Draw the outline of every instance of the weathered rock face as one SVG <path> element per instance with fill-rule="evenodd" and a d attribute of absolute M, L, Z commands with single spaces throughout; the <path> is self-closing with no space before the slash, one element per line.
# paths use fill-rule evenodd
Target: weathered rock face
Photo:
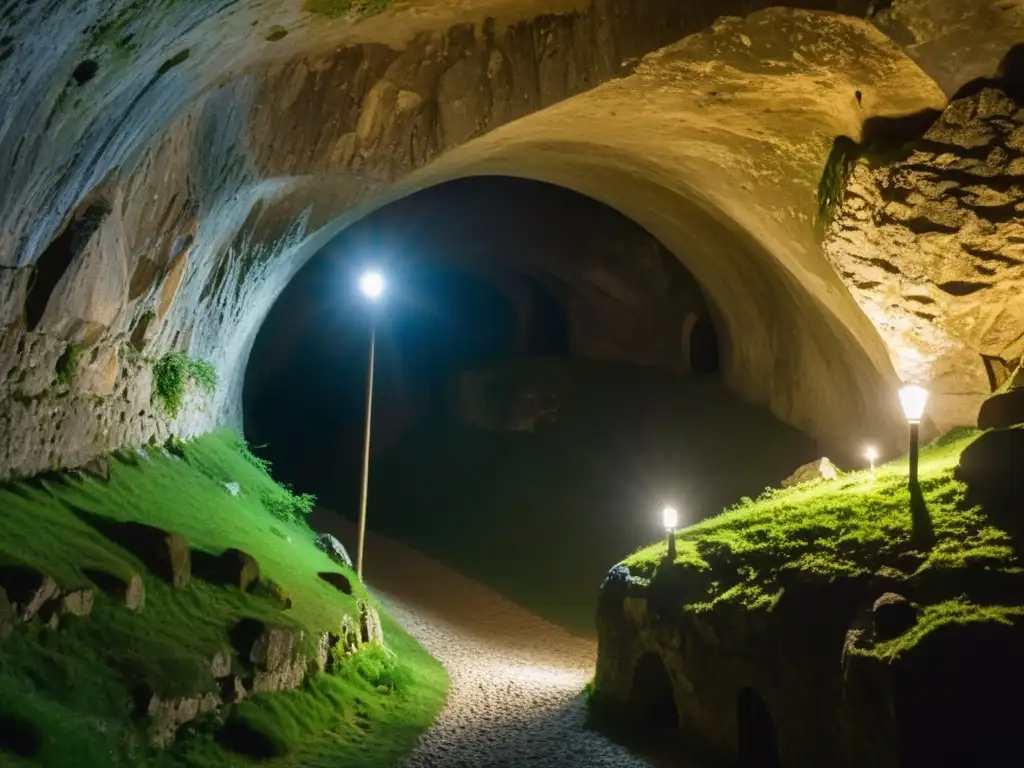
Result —
<path fill-rule="evenodd" d="M 279 291 L 305 258 L 354 218 L 411 190 L 457 176 L 491 172 L 523 175 L 562 184 L 609 203 L 645 226 L 692 269 L 722 320 L 733 349 L 724 362 L 726 381 L 738 392 L 825 441 L 842 441 L 860 424 L 883 436 L 899 424 L 896 410 L 878 415 L 895 382 L 886 349 L 825 263 L 812 233 L 813 192 L 833 136 L 858 137 L 865 119 L 943 106 L 943 92 L 915 63 L 941 74 L 947 94 L 955 84 L 950 21 L 983 4 L 981 19 L 997 18 L 1000 32 L 985 39 L 986 52 L 1019 28 L 1020 10 L 1003 2 L 897 0 L 886 16 L 893 36 L 905 33 L 915 59 L 865 21 L 775 10 L 742 20 L 731 18 L 631 70 L 640 56 L 703 29 L 724 13 L 747 13 L 769 2 L 728 2 L 691 6 L 668 0 L 555 1 L 547 14 L 514 0 L 416 5 L 367 20 L 325 20 L 291 2 L 271 11 L 261 2 L 72 4 L 45 0 L 9 5 L 0 23 L 0 90 L 7 96 L 0 126 L 0 315 L 0 478 L 85 463 L 103 450 L 173 434 L 189 435 L 238 418 L 242 375 L 255 330 Z M 214 363 L 221 375 L 216 393 L 196 396 L 174 420 L 152 404 L 152 360 L 179 349 Z M 812 0 L 793 4 L 862 15 L 874 3 L 858 0 Z M 282 25 L 288 36 L 267 36 L 268 25 Z M 980 63 L 970 74 L 996 74 Z"/>
<path fill-rule="evenodd" d="M 684 607 L 714 575 L 670 568 L 647 584 L 632 580 L 622 565 L 603 586 L 598 618 L 599 652 L 595 683 L 599 710 L 630 721 L 644 712 L 643 727 L 662 726 L 677 733 L 693 752 L 724 763 L 756 766 L 917 768 L 933 764 L 956 765 L 999 760 L 1021 753 L 1010 715 L 1000 702 L 1020 684 L 1021 669 L 1015 648 L 1024 634 L 1024 623 L 950 624 L 894 658 L 871 653 L 881 643 L 911 631 L 917 620 L 913 599 L 934 599 L 937 593 L 964 585 L 930 583 L 927 577 L 901 583 L 905 598 L 867 580 L 819 584 L 789 583 L 775 608 L 763 611 L 725 603 L 703 611 Z M 1013 581 L 1002 586 L 1012 595 Z"/>
<path fill-rule="evenodd" d="M 865 313 L 886 340 L 896 371 L 904 381 L 927 384 L 939 401 L 931 411 L 940 427 L 971 423 L 984 397 L 1003 384 L 1024 355 L 1024 304 L 1019 297 L 1024 284 L 1024 108 L 998 87 L 985 87 L 952 102 L 919 141 L 913 143 L 905 160 L 875 168 L 869 158 L 859 160 L 852 170 L 841 213 L 830 228 L 825 251 Z"/>

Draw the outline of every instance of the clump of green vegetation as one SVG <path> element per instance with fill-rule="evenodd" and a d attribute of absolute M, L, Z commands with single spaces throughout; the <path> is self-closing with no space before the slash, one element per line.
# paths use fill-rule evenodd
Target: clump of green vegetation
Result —
<path fill-rule="evenodd" d="M 853 167 L 859 156 L 859 146 L 847 136 L 840 136 L 835 139 L 819 183 L 818 192 L 819 225 L 823 231 L 832 222 L 844 199 L 846 186 Z"/>
<path fill-rule="evenodd" d="M 0 720 L 15 712 L 44 736 L 32 763 L 58 768 L 143 765 L 233 766 L 247 764 L 221 742 L 219 716 L 189 725 L 167 753 L 150 748 L 141 725 L 128 714 L 132 690 L 143 682 L 165 696 L 192 694 L 212 686 L 207 660 L 229 643 L 229 628 L 245 617 L 303 630 L 305 651 L 326 630 L 336 631 L 341 615 L 355 615 L 357 599 L 369 599 L 361 585 L 353 579 L 354 596 L 346 596 L 319 579 L 316 573 L 339 568 L 302 533 L 289 528 L 267 512 L 259 498 L 276 483 L 238 451 L 239 435 L 225 430 L 181 444 L 184 461 L 153 451 L 148 461 L 111 458 L 108 482 L 75 472 L 0 486 L 0 565 L 21 564 L 48 573 L 66 590 L 92 586 L 89 573 L 98 571 L 124 578 L 137 571 L 146 583 L 145 607 L 133 612 L 98 590 L 91 618 L 64 617 L 57 632 L 38 623 L 16 627 L 0 652 Z M 275 748 L 295 765 L 373 768 L 396 763 L 441 710 L 447 683 L 444 670 L 384 612 L 381 617 L 393 669 L 357 661 L 331 674 L 316 675 L 295 692 L 256 695 L 222 714 L 227 721 L 258 717 L 273 734 Z M 135 520 L 184 534 L 192 546 L 214 553 L 235 546 L 258 560 L 263 588 L 250 593 L 194 579 L 188 587 L 175 589 L 147 570 L 133 555 L 110 541 L 90 521 L 96 519 Z M 242 492 L 234 498 L 223 490 L 225 481 L 238 482 Z M 284 538 L 268 533 L 272 529 L 290 529 L 296 535 Z"/>
<path fill-rule="evenodd" d="M 80 347 L 74 344 L 68 344 L 58 360 L 56 366 L 56 373 L 59 384 L 65 387 L 71 386 L 77 366 L 80 353 Z"/>
<path fill-rule="evenodd" d="M 173 418 L 177 416 L 183 404 L 187 383 L 191 381 L 208 393 L 212 393 L 217 387 L 217 374 L 213 365 L 204 361 L 194 360 L 181 353 L 173 352 L 167 354 L 154 364 L 154 388 L 153 397 L 160 403 L 167 414 Z"/>
<path fill-rule="evenodd" d="M 280 521 L 293 525 L 304 525 L 306 517 L 312 512 L 316 499 L 314 495 L 306 493 L 295 494 L 289 487 L 275 483 L 274 486 L 263 489 L 260 498 L 267 511 Z"/>
<path fill-rule="evenodd" d="M 363 16 L 375 15 L 384 11 L 392 4 L 392 0 L 304 0 L 303 7 L 305 11 L 333 18 L 338 18 L 349 14 Z"/>
<path fill-rule="evenodd" d="M 831 481 L 819 480 L 780 490 L 771 489 L 757 499 L 742 503 L 678 533 L 675 565 L 684 568 L 696 592 L 684 605 L 689 611 L 708 611 L 721 604 L 739 605 L 751 610 L 772 610 L 783 593 L 788 577 L 798 574 L 803 581 L 829 582 L 880 574 L 897 580 L 934 571 L 954 571 L 983 566 L 990 572 L 1017 573 L 1020 568 L 1009 534 L 991 524 L 983 509 L 964 504 L 966 487 L 952 476 L 961 452 L 979 434 L 972 430 L 955 430 L 921 450 L 920 490 L 934 526 L 935 544 L 926 550 L 916 547 L 912 534 L 911 503 L 905 458 L 878 468 L 874 477 L 867 471 L 853 472 Z M 910 647 L 929 630 L 928 616 L 936 620 L 985 620 L 992 609 L 956 601 L 927 608 L 925 619 L 914 632 L 899 638 L 883 650 L 890 654 Z M 663 565 L 668 550 L 663 542 L 641 549 L 623 561 L 634 577 L 651 580 Z"/>

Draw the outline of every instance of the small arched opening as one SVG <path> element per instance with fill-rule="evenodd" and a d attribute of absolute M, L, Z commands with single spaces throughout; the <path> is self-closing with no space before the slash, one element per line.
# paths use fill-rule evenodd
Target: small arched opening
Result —
<path fill-rule="evenodd" d="M 775 727 L 768 708 L 761 696 L 753 688 L 746 687 L 739 692 L 737 707 L 737 750 L 738 754 L 737 765 L 741 768 L 780 768 L 780 763 L 777 746 Z"/>
<path fill-rule="evenodd" d="M 637 725 L 642 729 L 658 733 L 667 733 L 677 728 L 679 724 L 678 711 L 676 707 L 671 679 L 660 655 L 655 652 L 648 652 L 640 658 L 635 668 L 630 696 L 630 710 L 634 715 Z"/>
<path fill-rule="evenodd" d="M 702 313 L 696 320 L 691 330 L 689 343 L 690 369 L 696 373 L 716 375 L 720 373 L 719 342 L 716 330 L 710 316 L 706 313 Z"/>

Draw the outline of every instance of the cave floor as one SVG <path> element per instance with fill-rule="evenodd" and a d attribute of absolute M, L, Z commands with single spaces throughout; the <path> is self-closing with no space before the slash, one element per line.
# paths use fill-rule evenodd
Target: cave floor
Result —
<path fill-rule="evenodd" d="M 446 667 L 451 679 L 450 694 L 440 718 L 402 765 L 408 767 L 485 768 L 529 766 L 536 768 L 675 766 L 679 768 L 700 768 L 697 764 L 651 750 L 638 755 L 588 727 L 586 706 L 582 691 L 593 673 L 597 650 L 595 639 L 576 637 L 477 582 L 395 540 L 367 532 L 365 570 L 367 583 L 396 619 Z M 348 545 L 355 543 L 355 525 L 333 513 L 317 512 L 310 521 L 315 529 L 332 533 Z"/>

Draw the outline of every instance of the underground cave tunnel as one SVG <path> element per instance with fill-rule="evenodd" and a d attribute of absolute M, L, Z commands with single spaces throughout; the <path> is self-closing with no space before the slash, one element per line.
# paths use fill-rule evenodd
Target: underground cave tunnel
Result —
<path fill-rule="evenodd" d="M 691 522 L 762 488 L 815 454 L 814 441 L 727 392 L 719 377 L 719 358 L 729 353 L 698 282 L 652 235 L 613 209 L 565 188 L 524 179 L 485 176 L 461 179 L 424 190 L 380 209 L 344 230 L 300 271 L 268 314 L 250 357 L 244 393 L 246 435 L 284 480 L 318 497 L 321 505 L 351 518 L 358 508 L 371 316 L 377 328 L 370 491 L 375 527 L 446 559 L 586 634 L 593 633 L 594 589 L 613 552 L 640 545 L 652 532 L 643 513 L 664 498 L 680 496 Z M 358 274 L 370 265 L 387 274 L 388 289 L 379 305 L 371 305 L 355 290 Z M 525 553 L 563 574 L 555 585 L 542 586 Z M 582 529 L 591 540 L 569 563 L 561 554 Z M 772 451 L 757 450 L 740 432 L 751 428 Z M 496 569 L 494 554 L 514 555 L 512 569 Z"/>

